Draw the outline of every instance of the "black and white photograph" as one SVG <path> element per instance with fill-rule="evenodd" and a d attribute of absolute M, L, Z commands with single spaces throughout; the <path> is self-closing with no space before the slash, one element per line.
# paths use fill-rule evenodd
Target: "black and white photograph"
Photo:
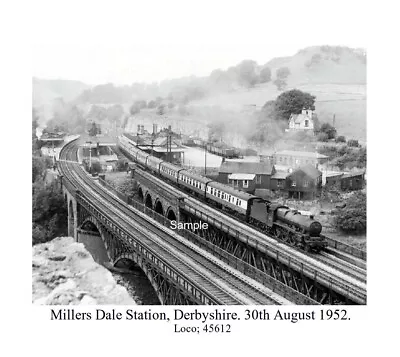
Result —
<path fill-rule="evenodd" d="M 59 336 L 76 346 L 76 354 L 112 355 L 117 354 L 167 354 L 163 344 L 181 348 L 183 353 L 218 355 L 252 354 L 256 348 L 264 354 L 301 355 L 318 351 L 327 355 L 366 353 L 374 341 L 368 335 L 383 326 L 375 319 L 390 316 L 380 305 L 390 309 L 396 296 L 389 278 L 395 249 L 396 197 L 394 163 L 389 157 L 391 136 L 399 131 L 390 119 L 396 91 L 388 85 L 375 85 L 375 77 L 395 82 L 392 56 L 376 47 L 388 47 L 370 27 L 371 7 L 357 2 L 326 3 L 315 1 L 277 3 L 261 2 L 121 1 L 109 2 L 61 2 L 39 1 L 24 12 L 31 25 L 20 29 L 10 41 L 15 64 L 27 88 L 8 86 L 7 90 L 18 94 L 6 121 L 12 123 L 5 154 L 25 162 L 16 170 L 3 172 L 18 190 L 3 186 L 13 205 L 4 205 L 15 216 L 7 226 L 28 255 L 11 245 L 9 271 L 23 262 L 26 279 L 18 281 L 25 292 L 9 297 L 16 302 L 23 297 L 32 326 L 32 351 L 38 355 L 42 345 L 46 355 L 58 348 L 63 355 L 72 352 L 59 346 Z M 376 91 L 385 96 L 383 103 L 376 99 Z M 30 37 L 26 47 L 18 38 Z M 25 122 L 31 116 L 31 134 Z M 32 234 L 31 247 L 25 240 Z M 22 204 L 23 197 L 32 204 Z"/>
<path fill-rule="evenodd" d="M 187 76 L 164 79 L 142 72 L 138 79 L 128 67 L 123 83 L 87 83 L 76 80 L 33 77 L 32 135 L 33 169 L 32 241 L 33 245 L 33 304 L 131 303 L 149 305 L 265 305 L 366 304 L 366 195 L 367 175 L 366 108 L 366 48 L 310 43 L 307 47 L 282 49 L 267 45 L 271 57 L 247 58 L 213 70 L 203 77 L 194 72 Z M 181 56 L 171 64 L 160 64 L 157 69 L 185 74 L 188 57 Z M 127 47 L 111 55 L 117 64 L 135 60 L 137 50 Z M 154 62 L 145 46 L 140 54 L 144 62 Z M 89 47 L 85 54 L 89 58 L 99 51 Z M 91 278 L 105 283 L 93 286 Z M 226 52 L 225 64 L 229 62 L 230 53 Z M 80 276 L 80 269 L 91 272 Z"/>

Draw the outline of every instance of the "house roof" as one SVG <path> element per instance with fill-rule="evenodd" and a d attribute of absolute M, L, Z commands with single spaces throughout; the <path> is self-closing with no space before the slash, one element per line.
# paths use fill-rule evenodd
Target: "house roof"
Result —
<path fill-rule="evenodd" d="M 346 173 L 341 177 L 343 178 L 347 178 L 359 176 L 364 175 L 365 173 L 364 171 L 361 171 L 357 172 L 352 172 Z"/>
<path fill-rule="evenodd" d="M 272 174 L 271 179 L 286 179 L 286 178 L 290 173 L 286 171 L 278 171 L 273 175 Z"/>
<path fill-rule="evenodd" d="M 290 174 L 288 175 L 290 176 L 300 171 L 304 172 L 306 175 L 314 179 L 322 175 L 322 172 L 317 169 L 313 166 L 309 164 L 302 166 L 295 170 Z"/>
<path fill-rule="evenodd" d="M 295 151 L 290 150 L 285 150 L 277 152 L 276 151 L 275 155 L 282 155 L 300 157 L 315 158 L 319 159 L 320 158 L 328 158 L 328 156 L 320 154 L 316 152 Z"/>
<path fill-rule="evenodd" d="M 337 177 L 342 176 L 343 174 L 343 172 L 328 172 L 325 174 L 326 178 Z"/>
<path fill-rule="evenodd" d="M 231 174 L 232 173 L 255 174 L 271 174 L 273 170 L 273 166 L 268 162 L 259 163 L 251 162 L 230 162 L 226 161 L 220 166 L 219 173 L 227 173 Z"/>
<path fill-rule="evenodd" d="M 117 155 L 113 154 L 114 155 L 101 155 L 100 157 L 100 161 L 110 162 L 113 161 L 117 161 L 118 159 Z"/>
<path fill-rule="evenodd" d="M 228 179 L 241 180 L 253 180 L 255 178 L 255 174 L 250 174 L 236 173 L 234 174 L 230 174 L 228 177 Z"/>

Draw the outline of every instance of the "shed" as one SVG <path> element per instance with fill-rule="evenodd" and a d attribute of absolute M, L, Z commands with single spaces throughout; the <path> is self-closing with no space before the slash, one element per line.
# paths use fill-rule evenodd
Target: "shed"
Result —
<path fill-rule="evenodd" d="M 229 184 L 230 179 L 229 176 L 233 174 L 249 174 L 254 175 L 253 179 L 254 183 L 254 189 L 257 188 L 270 189 L 270 180 L 275 170 L 272 164 L 268 162 L 261 163 L 257 162 L 238 162 L 224 161 L 220 167 L 219 172 L 219 182 Z"/>
<path fill-rule="evenodd" d="M 345 173 L 341 178 L 341 189 L 344 190 L 359 190 L 363 188 L 365 184 L 365 171 L 360 171 L 362 172 Z"/>
<path fill-rule="evenodd" d="M 306 165 L 299 168 L 288 175 L 286 179 L 286 189 L 289 193 L 289 197 L 299 198 L 300 199 L 315 198 L 317 192 L 321 189 L 322 185 L 322 172 L 317 169 L 311 165 Z"/>

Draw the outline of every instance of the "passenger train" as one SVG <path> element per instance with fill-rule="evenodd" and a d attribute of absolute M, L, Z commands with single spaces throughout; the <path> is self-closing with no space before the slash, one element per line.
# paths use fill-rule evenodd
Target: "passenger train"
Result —
<path fill-rule="evenodd" d="M 244 192 L 235 190 L 231 187 L 214 181 L 208 178 L 188 172 L 183 168 L 161 160 L 137 148 L 126 136 L 122 135 L 119 139 L 119 145 L 120 149 L 142 167 L 172 182 L 181 188 L 208 202 L 233 214 L 273 236 L 280 241 L 307 251 L 318 252 L 329 244 L 321 235 L 322 225 L 311 216 L 304 216 L 297 211 L 281 204 L 272 202 Z"/>

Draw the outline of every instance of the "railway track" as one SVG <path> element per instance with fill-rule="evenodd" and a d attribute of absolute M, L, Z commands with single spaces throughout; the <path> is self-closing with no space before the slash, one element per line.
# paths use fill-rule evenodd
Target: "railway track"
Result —
<path fill-rule="evenodd" d="M 261 304 L 266 305 L 275 304 L 290 304 L 290 302 L 274 293 L 265 287 L 225 264 L 175 233 L 168 232 L 166 228 L 156 222 L 150 222 L 147 216 L 140 212 L 136 212 L 132 207 L 128 207 L 121 201 L 95 183 L 82 169 L 79 164 L 72 163 L 77 160 L 75 147 L 71 144 L 63 150 L 60 165 L 61 170 L 68 179 L 81 193 L 86 200 L 110 218 L 124 230 L 135 236 L 135 234 L 141 237 L 141 242 L 156 255 L 172 264 L 184 276 L 189 277 L 191 281 L 211 295 L 216 303 L 232 305 L 237 304 Z"/>
<path fill-rule="evenodd" d="M 184 207 L 189 213 L 199 209 L 210 217 L 214 217 L 217 221 L 221 222 L 221 230 L 225 225 L 225 231 L 232 231 L 232 227 L 250 241 L 254 241 L 253 246 L 258 249 L 264 248 L 266 252 L 271 253 L 271 246 L 285 253 L 288 257 L 288 262 L 293 266 L 297 261 L 297 266 L 303 270 L 308 276 L 313 277 L 314 271 L 317 270 L 320 277 L 333 284 L 339 288 L 338 291 L 344 294 L 349 293 L 353 295 L 359 304 L 366 304 L 366 272 L 365 268 L 352 264 L 345 260 L 337 258 L 332 254 L 325 252 L 319 255 L 300 251 L 283 243 L 281 243 L 270 237 L 260 230 L 246 223 L 237 220 L 237 218 L 211 207 L 198 199 L 191 196 L 159 178 L 143 171 L 144 175 L 148 175 L 150 180 L 157 183 L 163 190 L 167 190 L 178 197 L 184 197 Z"/>

